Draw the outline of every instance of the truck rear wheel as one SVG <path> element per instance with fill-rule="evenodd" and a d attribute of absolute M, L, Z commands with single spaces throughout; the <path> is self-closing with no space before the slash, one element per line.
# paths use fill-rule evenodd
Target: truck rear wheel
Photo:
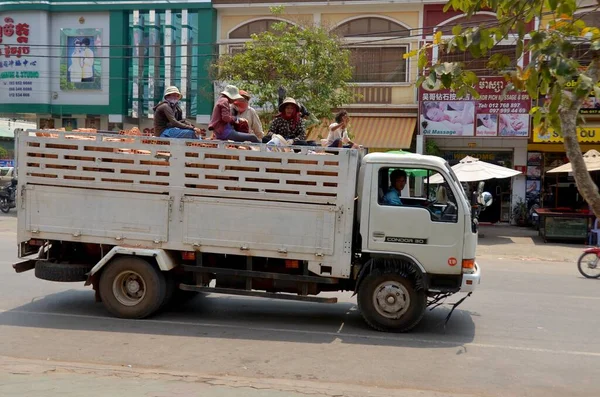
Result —
<path fill-rule="evenodd" d="M 136 257 L 120 257 L 111 261 L 101 275 L 99 285 L 99 292 L 105 306 L 110 313 L 118 317 L 134 319 L 143 318 L 151 315 L 159 309 L 165 300 L 166 296 L 166 285 L 165 278 L 161 271 L 142 258 Z"/>
<path fill-rule="evenodd" d="M 358 305 L 362 315 L 367 324 L 376 330 L 388 332 L 407 332 L 419 323 L 425 312 L 427 300 L 425 291 L 416 289 L 412 281 L 397 274 L 385 272 L 375 268 L 371 273 L 366 276 L 360 285 L 358 293 Z"/>

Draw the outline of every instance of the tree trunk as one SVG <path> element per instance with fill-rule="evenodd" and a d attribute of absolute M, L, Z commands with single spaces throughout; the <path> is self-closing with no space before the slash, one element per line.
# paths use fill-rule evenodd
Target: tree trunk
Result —
<path fill-rule="evenodd" d="M 578 189 L 585 201 L 589 204 L 591 209 L 596 216 L 600 218 L 600 196 L 598 188 L 591 178 L 590 174 L 587 170 L 578 140 L 577 125 L 579 106 L 571 106 L 567 109 L 561 109 L 559 115 L 562 127 L 562 132 L 566 154 L 572 166 L 574 178 Z"/>

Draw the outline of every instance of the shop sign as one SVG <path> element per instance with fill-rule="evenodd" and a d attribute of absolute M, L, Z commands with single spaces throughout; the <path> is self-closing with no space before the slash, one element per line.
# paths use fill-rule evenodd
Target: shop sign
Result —
<path fill-rule="evenodd" d="M 0 17 L 0 103 L 36 103 L 47 102 L 48 89 L 47 78 L 43 77 L 43 72 L 47 72 L 48 56 L 44 53 L 48 49 L 40 39 L 40 33 L 43 29 L 40 23 L 40 14 L 28 13 L 14 13 L 10 15 L 5 14 Z"/>
<path fill-rule="evenodd" d="M 538 143 L 563 143 L 564 141 L 562 137 L 559 133 L 552 129 L 548 129 L 546 133 L 542 135 L 541 130 L 537 127 L 533 132 L 533 142 Z M 578 141 L 584 143 L 591 143 L 600 142 L 600 126 L 589 127 L 585 126 L 586 127 L 578 127 Z"/>
<path fill-rule="evenodd" d="M 507 137 L 528 137 L 530 128 L 529 113 L 531 106 L 531 98 L 525 93 L 520 93 L 512 91 L 504 93 L 507 83 L 503 77 L 481 77 L 476 89 L 480 96 L 476 99 L 469 97 L 457 98 L 456 94 L 450 90 L 442 89 L 428 90 L 425 82 L 419 89 L 420 133 L 426 135 L 448 136 Z"/>
<path fill-rule="evenodd" d="M 588 97 L 583 103 L 580 109 L 580 114 L 600 114 L 600 98 L 595 97 L 593 89 Z M 577 80 L 573 80 L 564 85 L 568 88 L 573 88 L 577 84 Z M 600 82 L 596 85 L 600 87 Z"/>
<path fill-rule="evenodd" d="M 483 152 L 475 151 L 477 152 L 465 151 L 447 151 L 442 154 L 443 158 L 449 162 L 454 164 L 458 162 L 467 156 L 474 157 L 482 161 L 493 163 L 497 163 L 502 162 L 502 163 L 511 162 L 512 164 L 513 151 L 489 152 Z"/>

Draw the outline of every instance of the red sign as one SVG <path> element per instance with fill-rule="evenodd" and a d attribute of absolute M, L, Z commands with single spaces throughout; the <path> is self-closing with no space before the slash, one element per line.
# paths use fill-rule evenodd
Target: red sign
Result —
<path fill-rule="evenodd" d="M 458 262 L 456 258 L 452 257 L 448 259 L 448 265 L 451 266 L 456 266 Z"/>
<path fill-rule="evenodd" d="M 514 168 L 517 171 L 519 171 L 523 173 L 524 175 L 527 171 L 527 166 L 519 165 L 515 165 Z"/>
<path fill-rule="evenodd" d="M 479 94 L 478 100 L 469 96 L 458 98 L 455 92 L 445 89 L 428 89 L 426 82 L 419 89 L 420 113 L 420 123 L 421 133 L 427 135 L 464 136 L 493 137 L 499 136 L 506 137 L 528 137 L 530 128 L 529 121 L 529 113 L 531 106 L 531 99 L 527 94 L 515 92 L 504 92 L 507 82 L 501 77 L 481 77 L 476 89 Z"/>
<path fill-rule="evenodd" d="M 16 43 L 21 44 L 27 44 L 29 39 L 29 24 L 25 23 L 18 23 L 15 25 L 14 19 L 10 17 L 4 17 L 4 25 L 0 25 L 0 43 L 3 43 L 3 38 L 8 38 L 16 35 Z M 19 59 L 22 55 L 26 55 L 30 54 L 30 46 L 18 46 L 5 44 L 4 48 L 0 48 L 0 55 L 3 55 L 7 58 L 14 56 Z"/>

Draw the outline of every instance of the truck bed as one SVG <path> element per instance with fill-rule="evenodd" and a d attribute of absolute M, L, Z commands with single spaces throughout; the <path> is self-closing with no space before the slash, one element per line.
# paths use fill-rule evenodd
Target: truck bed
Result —
<path fill-rule="evenodd" d="M 100 244 L 185 251 L 195 251 L 309 261 L 309 268 L 312 272 L 333 277 L 349 277 L 355 193 L 360 154 L 357 150 L 340 150 L 337 155 L 326 154 L 322 148 L 303 147 L 298 151 L 272 151 L 265 145 L 242 145 L 230 142 L 198 141 L 67 132 L 27 131 L 17 136 L 17 164 L 19 184 L 18 241 L 22 242 L 31 239 L 74 241 Z"/>

